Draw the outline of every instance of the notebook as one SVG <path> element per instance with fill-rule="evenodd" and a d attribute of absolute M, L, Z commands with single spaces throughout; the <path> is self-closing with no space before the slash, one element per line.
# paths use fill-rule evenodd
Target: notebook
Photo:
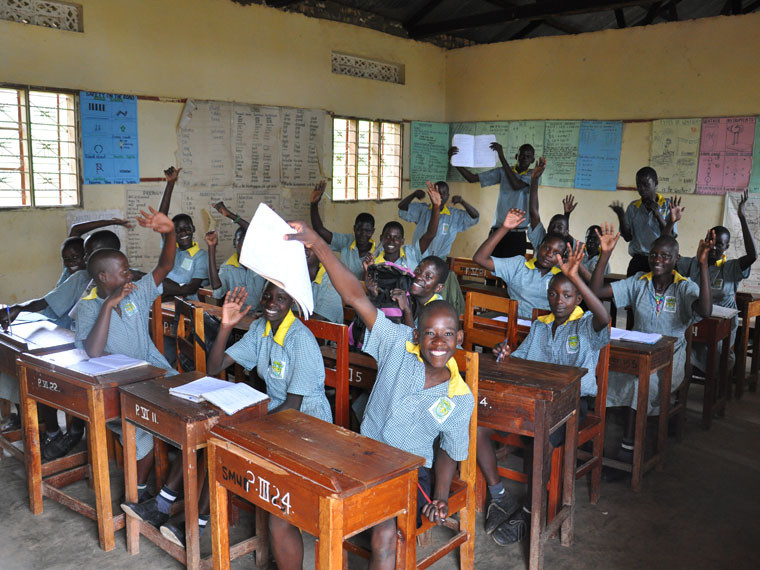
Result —
<path fill-rule="evenodd" d="M 169 389 L 170 394 L 196 403 L 206 401 L 222 409 L 226 414 L 231 415 L 245 408 L 260 402 L 268 398 L 266 394 L 254 389 L 246 384 L 229 382 L 211 377 L 204 377 L 184 385 Z"/>
<path fill-rule="evenodd" d="M 654 344 L 662 338 L 662 334 L 652 333 L 646 333 L 638 331 L 631 331 L 612 327 L 611 329 L 610 336 L 611 340 L 621 340 L 646 344 Z"/>
<path fill-rule="evenodd" d="M 122 354 L 110 354 L 98 357 L 90 358 L 84 349 L 75 349 L 60 353 L 49 355 L 47 359 L 56 364 L 81 373 L 97 376 L 148 365 L 149 363 L 143 360 L 132 358 Z"/>

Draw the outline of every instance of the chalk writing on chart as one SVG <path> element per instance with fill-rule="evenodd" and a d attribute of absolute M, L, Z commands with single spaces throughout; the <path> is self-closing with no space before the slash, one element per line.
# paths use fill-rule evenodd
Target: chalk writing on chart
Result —
<path fill-rule="evenodd" d="M 545 121 L 509 121 L 509 144 L 504 149 L 505 156 L 510 163 L 515 160 L 519 152 L 519 148 L 524 144 L 529 144 L 534 147 L 536 160 L 544 154 Z"/>
<path fill-rule="evenodd" d="M 570 188 L 574 186 L 578 153 L 578 147 L 580 128 L 580 121 L 546 121 L 543 156 L 547 159 L 547 166 L 541 181 L 543 185 L 557 187 L 565 187 Z"/>
<path fill-rule="evenodd" d="M 314 186 L 322 179 L 322 168 L 320 163 L 322 152 L 323 129 L 326 115 L 324 111 L 306 109 L 280 108 L 281 125 L 280 146 L 281 181 L 284 186 Z"/>
<path fill-rule="evenodd" d="M 702 120 L 702 129 L 697 184 L 697 194 L 723 194 L 729 191 L 737 191 L 746 189 L 749 183 L 752 160 L 753 143 L 755 136 L 755 117 L 736 117 L 734 118 L 707 118 Z"/>
<path fill-rule="evenodd" d="M 617 186 L 622 138 L 622 121 L 582 121 L 580 126 L 578 156 L 576 168 L 575 188 L 603 190 L 616 190 Z"/>
<path fill-rule="evenodd" d="M 280 180 L 280 141 L 281 119 L 279 108 L 234 103 L 232 121 L 232 149 L 234 165 L 234 188 L 260 188 L 278 184 Z"/>
<path fill-rule="evenodd" d="M 732 192 L 725 195 L 723 225 L 730 230 L 731 236 L 729 249 L 726 254 L 729 259 L 738 259 L 746 253 L 741 227 L 738 216 L 738 207 L 742 193 Z M 760 235 L 760 195 L 750 194 L 749 199 L 745 206 L 745 215 L 756 246 Z M 739 290 L 754 293 L 760 293 L 760 270 L 755 264 L 748 278 L 742 281 Z"/>
<path fill-rule="evenodd" d="M 696 184 L 701 126 L 701 119 L 669 119 L 652 121 L 652 138 L 650 154 L 652 167 L 656 170 L 658 177 L 658 187 L 660 192 L 692 193 L 696 192 Z"/>

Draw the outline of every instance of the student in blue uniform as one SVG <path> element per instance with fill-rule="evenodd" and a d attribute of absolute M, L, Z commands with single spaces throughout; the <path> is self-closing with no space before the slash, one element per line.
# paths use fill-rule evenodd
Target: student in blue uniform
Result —
<path fill-rule="evenodd" d="M 205 236 L 205 240 L 208 247 L 208 269 L 210 285 L 213 289 L 213 295 L 215 299 L 223 299 L 228 292 L 233 290 L 237 287 L 245 287 L 248 294 L 249 305 L 255 310 L 259 305 L 262 292 L 266 283 L 265 279 L 240 263 L 240 254 L 247 229 L 241 225 L 234 234 L 233 245 L 235 252 L 225 262 L 217 272 L 215 257 L 219 239 L 217 231 L 210 231 Z"/>
<path fill-rule="evenodd" d="M 558 256 L 556 262 L 562 271 L 551 278 L 546 296 L 552 313 L 534 320 L 527 338 L 514 351 L 504 342 L 495 346 L 493 351 L 498 361 L 511 357 L 584 368 L 588 371 L 581 380 L 580 421 L 585 416 L 597 392 L 596 369 L 599 353 L 609 342 L 609 315 L 601 301 L 594 295 L 578 273 L 584 256 L 583 244 L 578 243 L 566 263 Z M 493 429 L 479 427 L 477 452 L 479 465 L 485 477 L 491 497 L 486 516 L 485 530 L 496 543 L 503 546 L 522 540 L 527 534 L 531 521 L 531 484 L 529 471 L 528 492 L 522 507 L 504 488 L 499 475 L 492 441 Z M 564 443 L 564 427 L 551 434 L 549 441 L 555 447 Z M 525 466 L 532 466 L 531 447 L 526 447 Z M 584 312 L 580 305 L 584 300 L 589 311 Z M 545 467 L 547 474 L 551 466 L 549 461 Z"/>
<path fill-rule="evenodd" d="M 302 241 L 306 247 L 314 250 L 345 302 L 354 308 L 367 327 L 363 349 L 378 361 L 378 374 L 361 425 L 361 434 L 425 458 L 425 467 L 420 469 L 419 482 L 433 502 L 428 502 L 418 493 L 418 513 L 433 522 L 442 523 L 448 515 L 448 499 L 457 461 L 466 459 L 468 451 L 468 428 L 474 405 L 474 397 L 459 373 L 453 356 L 463 337 L 457 314 L 447 302 L 439 301 L 426 305 L 419 316 L 419 325 L 416 330 L 390 321 L 368 299 L 360 283 L 337 259 L 323 239 L 303 222 L 291 222 L 297 233 L 284 237 Z M 374 569 L 394 568 L 397 536 L 395 518 L 373 527 L 371 536 L 372 554 L 370 567 Z M 288 568 L 301 568 L 302 555 L 288 560 Z"/>
<path fill-rule="evenodd" d="M 310 249 L 306 251 L 307 266 L 311 280 L 314 306 L 314 311 L 311 318 L 339 324 L 343 324 L 343 307 L 342 300 L 332 284 L 330 279 L 322 265 Z"/>
<path fill-rule="evenodd" d="M 529 196 L 529 210 L 530 224 L 528 234 L 528 238 L 533 247 L 534 251 L 540 246 L 547 233 L 556 233 L 565 236 L 566 240 L 570 247 L 574 247 L 575 240 L 569 233 L 569 221 L 570 215 L 577 205 L 572 195 L 566 196 L 563 200 L 563 214 L 555 214 L 550 220 L 548 227 L 546 229 L 541 221 L 539 209 L 538 186 L 539 179 L 546 167 L 547 163 L 545 157 L 540 157 L 537 165 L 531 172 L 531 176 Z"/>
<path fill-rule="evenodd" d="M 598 233 L 601 233 L 601 226 L 595 225 L 591 225 L 587 230 L 585 238 L 586 256 L 582 263 L 583 267 L 588 271 L 589 275 L 593 272 L 599 260 L 600 242 Z M 604 270 L 604 276 L 610 273 L 609 263 L 607 263 Z"/>

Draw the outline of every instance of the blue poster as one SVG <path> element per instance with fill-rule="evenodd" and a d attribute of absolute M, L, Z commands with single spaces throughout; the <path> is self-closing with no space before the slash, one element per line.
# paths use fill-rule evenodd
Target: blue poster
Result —
<path fill-rule="evenodd" d="M 87 92 L 80 92 L 80 106 L 84 179 L 84 184 L 124 184 L 139 183 L 139 168 L 137 114 L 137 98 L 133 96 Z"/>
<path fill-rule="evenodd" d="M 622 121 L 582 121 L 580 127 L 574 188 L 616 191 L 619 171 L 622 137 Z"/>

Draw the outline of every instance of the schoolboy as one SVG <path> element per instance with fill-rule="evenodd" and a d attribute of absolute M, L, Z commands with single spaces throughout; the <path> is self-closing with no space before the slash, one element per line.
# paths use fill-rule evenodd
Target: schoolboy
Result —
<path fill-rule="evenodd" d="M 311 318 L 340 324 L 343 324 L 343 307 L 342 300 L 332 284 L 324 268 L 312 251 L 307 249 L 306 252 L 307 266 L 311 282 L 314 306 L 314 311 Z"/>
<path fill-rule="evenodd" d="M 587 230 L 585 237 L 586 256 L 583 260 L 582 265 L 590 275 L 593 271 L 599 261 L 600 241 L 597 232 L 601 233 L 601 227 L 597 225 L 591 225 Z M 604 270 L 604 276 L 610 273 L 609 263 L 607 263 Z"/>
<path fill-rule="evenodd" d="M 217 271 L 216 264 L 216 249 L 218 245 L 218 232 L 210 231 L 204 236 L 208 249 L 208 269 L 210 285 L 213 289 L 213 298 L 218 299 L 223 299 L 227 292 L 231 291 L 237 287 L 244 287 L 248 293 L 249 304 L 254 310 L 259 306 L 261 295 L 266 284 L 266 280 L 255 272 L 242 265 L 240 261 L 240 256 L 247 229 L 242 226 L 236 230 L 233 240 L 234 252 Z"/>
<path fill-rule="evenodd" d="M 753 237 L 746 219 L 745 206 L 748 199 L 748 191 L 744 190 L 738 208 L 738 217 L 741 225 L 743 241 L 745 246 L 745 255 L 737 259 L 727 260 L 725 253 L 729 249 L 731 236 L 729 230 L 722 226 L 715 226 L 708 233 L 706 239 L 712 238 L 713 244 L 708 253 L 708 268 L 713 304 L 733 309 L 737 308 L 735 297 L 740 282 L 749 277 L 752 264 L 756 261 L 757 255 Z M 678 272 L 694 281 L 698 281 L 700 276 L 700 265 L 698 259 L 693 257 L 681 257 L 677 264 Z M 691 363 L 704 373 L 707 365 L 707 346 L 703 343 L 692 343 Z M 738 326 L 738 315 L 732 318 L 730 346 L 733 347 Z M 735 357 L 732 349 L 729 356 L 729 370 L 733 369 Z"/>
<path fill-rule="evenodd" d="M 446 182 L 440 181 L 435 183 L 435 188 L 440 195 L 440 203 L 438 207 L 440 216 L 436 233 L 430 244 L 427 248 L 420 247 L 421 253 L 425 255 L 435 255 L 444 259 L 448 256 L 458 233 L 462 232 L 478 223 L 480 212 L 458 195 L 452 197 L 452 204 L 461 204 L 464 209 L 456 208 L 449 209 L 446 204 L 449 198 L 450 189 Z M 398 212 L 400 218 L 416 225 L 412 239 L 412 243 L 421 242 L 424 234 L 428 231 L 434 206 L 412 201 L 416 199 L 423 200 L 426 194 L 425 190 L 418 189 L 405 198 L 399 201 Z"/>
<path fill-rule="evenodd" d="M 547 230 L 541 221 L 539 209 L 538 184 L 540 177 L 545 169 L 547 163 L 545 157 L 540 157 L 537 166 L 532 170 L 529 197 L 529 208 L 530 224 L 528 234 L 528 238 L 535 250 L 543 241 L 547 233 L 556 233 L 564 236 L 571 249 L 575 244 L 575 240 L 569 233 L 569 221 L 570 215 L 577 205 L 572 195 L 566 196 L 563 200 L 563 214 L 556 214 L 551 218 Z"/>
<path fill-rule="evenodd" d="M 301 241 L 317 255 L 344 301 L 354 308 L 367 327 L 363 350 L 373 356 L 378 361 L 378 374 L 361 425 L 361 434 L 425 458 L 425 468 L 420 470 L 419 483 L 432 500 L 429 504 L 418 492 L 418 513 L 439 524 L 447 518 L 450 487 L 458 462 L 466 459 L 468 451 L 468 426 L 474 406 L 473 395 L 460 376 L 453 356 L 463 337 L 457 314 L 447 302 L 439 301 L 427 304 L 421 312 L 417 329 L 393 323 L 371 303 L 357 279 L 339 262 L 323 239 L 303 222 L 290 222 L 297 233 L 284 237 Z M 369 567 L 382 569 L 395 567 L 396 527 L 394 518 L 372 528 L 372 557 Z M 433 446 L 437 438 L 441 442 L 436 451 Z M 296 568 L 302 562 L 295 559 Z"/>
<path fill-rule="evenodd" d="M 608 261 L 620 236 L 611 225 L 604 223 L 600 237 L 601 256 L 591 278 L 590 287 L 601 300 L 614 299 L 616 306 L 621 307 L 632 306 L 634 313 L 634 330 L 671 336 L 676 338 L 673 355 L 671 391 L 675 391 L 683 381 L 686 347 L 685 330 L 701 317 L 710 317 L 712 310 L 712 297 L 709 279 L 708 254 L 713 245 L 712 240 L 700 240 L 697 255 L 699 263 L 699 282 L 694 282 L 684 277 L 675 270 L 679 256 L 678 242 L 671 235 L 661 236 L 654 241 L 649 256 L 650 272 L 640 272 L 624 280 L 605 285 L 603 281 L 603 268 Z M 608 378 L 607 407 L 626 407 L 628 416 L 624 431 L 621 447 L 618 451 L 618 459 L 630 462 L 632 458 L 637 398 L 638 381 L 637 376 L 611 371 Z M 657 415 L 659 411 L 660 388 L 657 375 L 653 374 L 650 380 L 648 410 L 648 415 Z"/>
<path fill-rule="evenodd" d="M 532 171 L 529 166 L 535 161 L 535 151 L 532 145 L 523 143 L 515 157 L 517 162 L 514 166 L 510 166 L 505 158 L 501 144 L 495 142 L 490 145 L 492 150 L 496 151 L 502 167 L 476 174 L 463 167 L 456 167 L 460 174 L 470 183 L 479 182 L 481 187 L 485 187 L 499 184 L 499 194 L 494 215 L 494 220 L 490 231 L 491 235 L 501 228 L 508 211 L 512 209 L 528 210 L 529 192 Z M 521 255 L 525 255 L 527 246 L 526 233 L 528 229 L 528 220 L 524 219 L 520 225 L 510 230 L 494 248 L 494 257 L 509 257 Z M 450 147 L 449 152 L 449 159 L 459 151 L 456 147 Z"/>
<path fill-rule="evenodd" d="M 425 306 L 436 301 L 443 300 L 441 293 L 449 273 L 449 267 L 442 259 L 436 256 L 428 256 L 422 260 L 414 270 L 414 279 L 408 293 L 400 289 L 391 290 L 391 298 L 398 303 L 399 307 L 402 311 L 404 322 L 409 328 L 416 328 L 420 314 Z"/>
<path fill-rule="evenodd" d="M 585 368 L 587 372 L 581 379 L 580 421 L 586 415 L 590 401 L 597 395 L 596 369 L 599 353 L 609 342 L 609 315 L 601 301 L 593 294 L 578 272 L 584 255 L 583 244 L 578 243 L 566 263 L 557 257 L 557 264 L 562 271 L 551 278 L 547 292 L 547 300 L 552 312 L 533 321 L 529 334 L 514 352 L 505 342 L 495 346 L 493 351 L 498 361 L 510 357 Z M 496 543 L 503 546 L 524 539 L 530 524 L 531 485 L 529 468 L 528 492 L 522 508 L 504 488 L 499 475 L 492 439 L 493 429 L 479 427 L 477 452 L 479 465 L 487 482 L 491 499 L 487 511 L 485 529 Z M 564 428 L 551 434 L 549 440 L 555 448 L 564 442 Z M 526 466 L 532 466 L 530 451 L 525 459 Z M 584 300 L 589 311 L 584 312 L 580 305 Z M 547 473 L 551 466 L 549 461 L 546 467 Z"/>
<path fill-rule="evenodd" d="M 324 227 L 318 207 L 325 190 L 326 182 L 322 181 L 316 185 L 311 197 L 310 208 L 311 225 L 330 246 L 332 250 L 340 253 L 340 260 L 359 279 L 363 279 L 364 267 L 363 260 L 370 259 L 375 248 L 375 242 L 371 239 L 375 228 L 375 220 L 371 214 L 363 212 L 356 216 L 352 234 L 346 233 L 334 233 Z"/>
<path fill-rule="evenodd" d="M 509 297 L 518 301 L 518 317 L 531 320 L 533 308 L 549 309 L 546 294 L 551 277 L 561 270 L 555 266 L 557 255 L 564 256 L 566 245 L 564 237 L 558 234 L 547 234 L 533 258 L 527 261 L 524 256 L 516 256 L 508 258 L 498 258 L 491 255 L 494 248 L 507 233 L 521 224 L 525 218 L 525 212 L 521 210 L 511 209 L 507 214 L 501 227 L 484 241 L 473 256 L 473 261 L 501 278 L 506 284 Z"/>
<path fill-rule="evenodd" d="M 195 228 L 191 217 L 183 212 L 172 217 L 172 221 L 175 225 L 176 243 L 177 251 L 173 268 L 167 276 L 166 281 L 163 285 L 163 295 L 168 298 L 179 296 L 194 300 L 198 299 L 197 292 L 200 287 L 208 282 L 209 277 L 208 258 L 207 252 L 201 249 L 193 239 Z M 175 170 L 173 166 L 164 171 L 167 182 L 158 211 L 168 216 L 174 187 L 178 179 L 181 168 Z"/>
<path fill-rule="evenodd" d="M 667 199 L 656 192 L 658 180 L 656 171 L 650 167 L 643 167 L 636 173 L 636 184 L 640 199 L 630 203 L 624 212 L 622 203 L 618 201 L 613 202 L 610 207 L 618 217 L 621 235 L 626 242 L 630 242 L 628 248 L 631 258 L 627 271 L 629 277 L 639 272 L 647 272 L 649 268 L 648 256 L 654 241 L 661 236 L 677 237 L 677 223 L 685 209 L 681 204 L 681 197 Z"/>

